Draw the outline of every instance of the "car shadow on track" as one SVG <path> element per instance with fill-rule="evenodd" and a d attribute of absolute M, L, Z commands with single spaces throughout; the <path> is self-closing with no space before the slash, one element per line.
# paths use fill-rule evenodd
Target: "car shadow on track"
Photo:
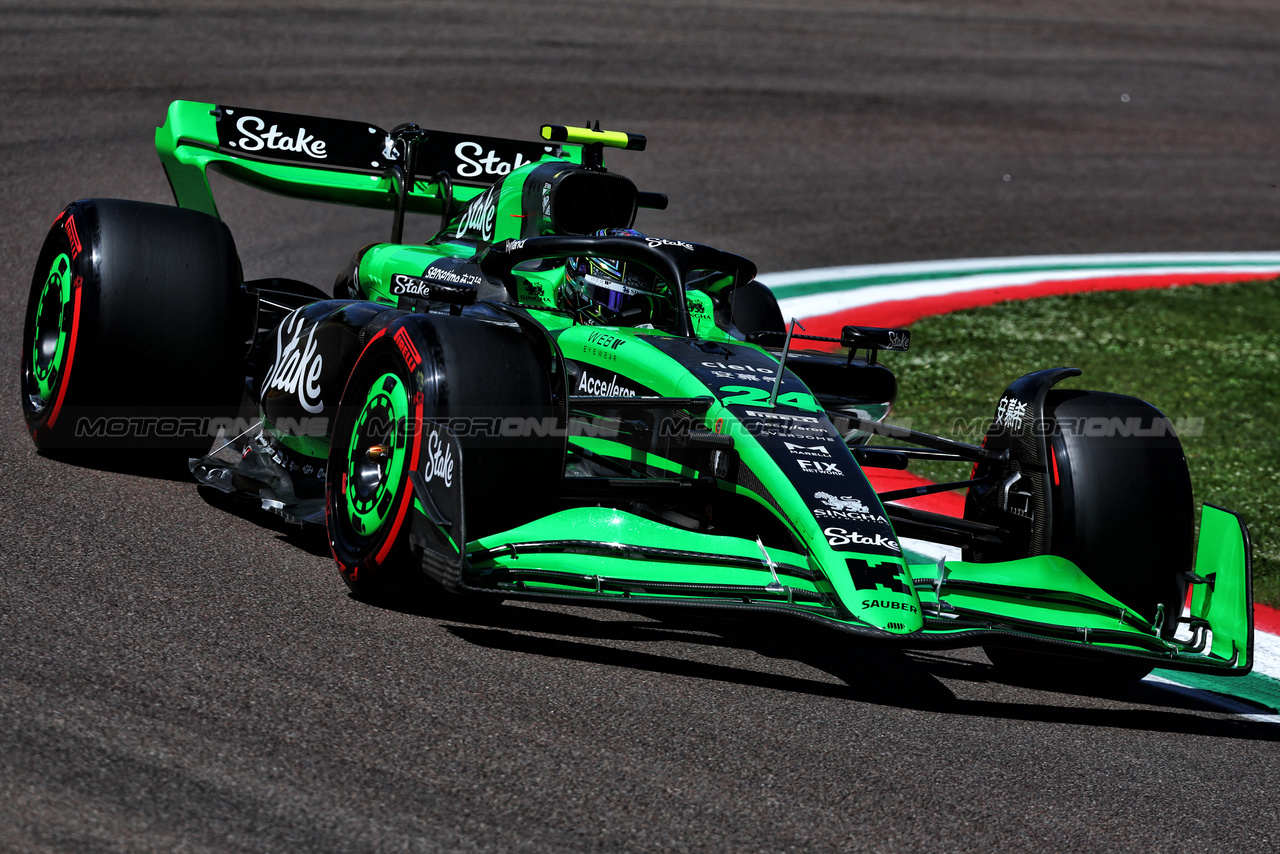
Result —
<path fill-rule="evenodd" d="M 197 491 L 201 498 L 210 506 L 218 510 L 229 513 L 276 534 L 277 539 L 316 557 L 331 558 L 326 532 L 323 525 L 303 525 L 288 521 L 282 517 L 262 509 L 257 501 L 225 493 L 204 485 L 197 485 Z"/>
<path fill-rule="evenodd" d="M 37 451 L 38 455 L 61 464 L 107 473 L 132 475 L 145 478 L 177 482 L 194 482 L 188 464 L 192 452 L 165 450 L 116 450 L 55 449 Z"/>
<path fill-rule="evenodd" d="M 108 454 L 97 451 L 72 450 L 38 451 L 41 456 L 59 463 L 97 471 L 191 484 L 205 503 L 218 510 L 229 513 L 275 533 L 279 540 L 317 557 L 330 558 L 331 554 L 323 525 L 305 526 L 290 522 L 275 514 L 262 510 L 258 501 L 240 496 L 230 495 L 197 483 L 193 478 L 188 463 L 192 452 L 170 450 Z"/>
<path fill-rule="evenodd" d="M 1263 741 L 1280 741 L 1280 725 L 1222 715 L 1222 710 L 1191 695 L 1172 692 L 1146 682 L 1098 691 L 1057 691 L 1017 684 L 985 661 L 874 645 L 784 622 L 769 623 L 676 614 L 595 617 L 584 609 L 546 609 L 509 604 L 477 616 L 449 615 L 430 605 L 408 607 L 369 603 L 438 620 L 455 636 L 479 647 L 703 680 L 945 714 Z M 715 649 L 749 651 L 768 658 L 802 663 L 839 681 L 831 681 L 697 659 L 700 646 L 712 657 Z M 982 698 L 960 697 L 947 683 L 969 683 Z M 672 643 L 684 645 L 682 654 L 670 654 Z"/>

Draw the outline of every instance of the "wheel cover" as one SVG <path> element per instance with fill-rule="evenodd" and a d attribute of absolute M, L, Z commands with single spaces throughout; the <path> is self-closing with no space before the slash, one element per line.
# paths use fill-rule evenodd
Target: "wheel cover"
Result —
<path fill-rule="evenodd" d="M 385 521 L 402 486 L 407 442 L 408 389 L 396 374 L 386 372 L 371 385 L 360 413 L 355 422 L 347 448 L 345 468 L 343 474 L 343 489 L 347 520 L 357 535 L 369 536 L 378 531 Z"/>
<path fill-rule="evenodd" d="M 31 391 L 32 404 L 42 406 L 50 401 L 63 370 L 67 352 L 67 308 L 71 301 L 72 291 L 70 258 L 64 253 L 54 258 L 37 304 L 29 366 L 34 387 Z"/>

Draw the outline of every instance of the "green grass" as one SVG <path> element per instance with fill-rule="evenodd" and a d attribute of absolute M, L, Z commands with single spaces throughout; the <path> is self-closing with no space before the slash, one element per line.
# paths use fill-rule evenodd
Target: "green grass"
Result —
<path fill-rule="evenodd" d="M 1255 599 L 1274 605 L 1280 604 L 1280 392 L 1280 279 L 1266 282 L 1126 292 L 1095 293 L 1008 303 L 924 319 L 912 326 L 911 351 L 905 354 L 887 354 L 883 360 L 898 374 L 900 393 L 893 421 L 908 419 L 913 428 L 952 437 L 967 424 L 990 419 L 1001 392 L 1016 376 L 1043 368 L 1069 366 L 1081 368 L 1083 376 L 1060 383 L 1063 388 L 1084 388 L 1128 394 L 1150 401 L 1174 421 L 1203 418 L 1201 430 L 1183 428 L 1181 435 L 1198 504 L 1206 501 L 1241 512 L 1249 525 L 1253 543 Z M 912 465 L 912 471 L 935 480 L 964 478 L 966 472 L 952 464 Z M 958 437 L 979 441 L 981 431 Z"/>

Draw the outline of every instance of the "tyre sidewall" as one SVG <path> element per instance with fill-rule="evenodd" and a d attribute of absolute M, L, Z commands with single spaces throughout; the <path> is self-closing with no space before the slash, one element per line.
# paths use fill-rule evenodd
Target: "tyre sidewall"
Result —
<path fill-rule="evenodd" d="M 70 382 L 74 371 L 77 379 L 89 371 L 82 358 L 76 365 L 77 351 L 83 348 L 84 282 L 92 279 L 92 253 L 85 251 L 80 232 L 88 224 L 85 212 L 76 205 L 71 205 L 61 213 L 46 236 L 34 269 L 25 316 L 20 373 L 20 396 L 25 421 L 37 447 L 43 448 L 54 442 L 60 425 L 67 424 L 63 414 L 68 405 L 74 409 L 78 403 L 75 390 L 83 384 Z M 70 298 L 61 311 L 60 325 L 66 336 L 63 352 L 46 399 L 36 403 L 32 397 L 39 397 L 33 360 L 38 312 L 46 284 L 56 273 L 54 267 L 66 256 L 66 275 L 70 282 Z M 63 432 L 71 432 L 63 425 Z"/>
<path fill-rule="evenodd" d="M 341 575 L 354 592 L 363 595 L 381 593 L 411 580 L 408 538 L 414 494 L 409 475 L 419 465 L 421 431 L 424 402 L 420 373 L 408 364 L 404 355 L 394 343 L 393 330 L 384 329 L 372 339 L 358 359 L 346 384 L 333 429 L 326 475 L 326 515 L 331 549 Z M 358 532 L 351 522 L 346 506 L 349 443 L 370 391 L 371 384 L 387 373 L 393 374 L 404 386 L 408 402 L 407 438 L 402 451 L 404 455 L 391 504 L 377 529 L 369 533 Z"/>
<path fill-rule="evenodd" d="M 1142 400 L 1122 395 L 1089 391 L 1053 390 L 1046 402 L 1046 413 L 1055 426 L 1049 439 L 1053 517 L 1051 552 L 1072 560 L 1097 584 L 1148 620 L 1154 620 L 1159 606 L 1164 605 L 1166 634 L 1171 631 L 1181 611 L 1186 589 L 1185 572 L 1192 568 L 1194 511 L 1190 480 L 1181 444 L 1161 412 Z M 1137 417 L 1141 430 L 1160 435 L 1121 435 L 1115 429 Z"/>

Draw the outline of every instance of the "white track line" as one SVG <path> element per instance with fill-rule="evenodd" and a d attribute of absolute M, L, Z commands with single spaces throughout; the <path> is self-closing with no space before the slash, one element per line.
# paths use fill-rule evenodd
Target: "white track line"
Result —
<path fill-rule="evenodd" d="M 1157 277 L 1166 276 L 1280 273 L 1280 263 L 1262 266 L 1242 265 L 1208 267 L 1192 266 L 1178 266 L 1127 268 L 1100 268 L 1006 272 L 982 272 L 941 279 L 930 279 L 889 284 L 854 286 L 850 289 L 792 297 L 780 295 L 779 303 L 785 315 L 805 318 L 875 304 L 1005 288 L 1029 287 L 1048 282 L 1077 281 L 1121 277 Z"/>
<path fill-rule="evenodd" d="M 758 279 L 770 287 L 874 278 L 903 275 L 936 275 L 942 273 L 960 275 L 1028 268 L 1046 269 L 1067 267 L 1079 270 L 1091 268 L 1122 268 L 1135 272 L 1145 267 L 1163 266 L 1182 268 L 1204 268 L 1231 265 L 1280 268 L 1280 252 L 1257 252 L 1253 253 L 1123 253 L 1084 255 L 1054 255 L 957 259 L 827 267 L 759 274 Z"/>
<path fill-rule="evenodd" d="M 1254 671 L 1276 679 L 1280 680 L 1280 636 L 1255 628 L 1254 637 Z"/>
<path fill-rule="evenodd" d="M 1218 693 L 1185 686 L 1160 676 L 1150 675 L 1144 678 L 1144 682 L 1156 684 L 1165 689 L 1220 708 L 1224 711 L 1248 720 L 1272 724 L 1280 724 L 1280 714 L 1261 714 L 1256 711 L 1257 706 L 1241 701 L 1235 700 Z"/>

